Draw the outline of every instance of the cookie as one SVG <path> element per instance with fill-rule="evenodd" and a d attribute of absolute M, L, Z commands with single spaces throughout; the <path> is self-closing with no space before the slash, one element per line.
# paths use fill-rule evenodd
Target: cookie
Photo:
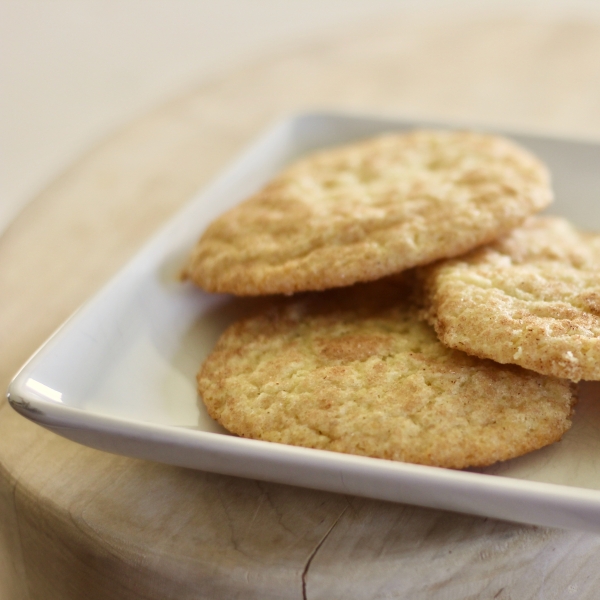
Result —
<path fill-rule="evenodd" d="M 384 281 L 316 294 L 305 294 L 274 303 L 270 309 L 236 323 L 226 330 L 198 374 L 198 389 L 210 416 L 234 434 L 249 438 L 387 459 L 453 468 L 485 465 L 515 457 L 559 440 L 568 427 L 575 398 L 574 386 L 563 380 L 543 376 L 514 366 L 505 366 L 444 347 L 438 340 L 432 328 L 417 317 L 416 310 L 406 302 L 407 290 L 395 282 Z"/>
<path fill-rule="evenodd" d="M 318 152 L 291 166 L 251 198 L 224 214 L 210 225 L 191 254 L 183 275 L 208 291 L 232 293 L 238 295 L 260 295 L 325 289 L 369 281 L 444 257 L 455 256 L 496 238 L 518 225 L 528 216 L 546 207 L 553 198 L 545 166 L 527 151 L 500 137 L 469 132 L 425 130 L 402 134 L 392 134 L 350 145 Z"/>
<path fill-rule="evenodd" d="M 423 270 L 425 296 L 428 307 L 424 317 L 434 326 L 441 341 L 450 347 L 502 363 L 513 363 L 540 373 L 577 381 L 583 379 L 600 380 L 600 235 L 581 233 L 565 220 L 557 217 L 533 217 L 523 226 L 502 239 L 459 258 L 443 262 Z"/>

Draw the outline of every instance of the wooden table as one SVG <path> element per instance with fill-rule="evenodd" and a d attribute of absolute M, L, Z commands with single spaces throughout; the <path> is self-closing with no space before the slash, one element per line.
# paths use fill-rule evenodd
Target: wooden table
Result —
<path fill-rule="evenodd" d="M 0 597 L 4 600 L 271 598 L 349 599 L 598 598 L 600 594 L 600 537 L 585 533 L 532 527 L 204 473 L 102 453 L 65 440 L 22 419 L 2 400 L 0 404 Z M 0 239 L 0 383 L 4 389 L 15 371 L 58 325 L 132 255 L 145 239 L 268 123 L 293 111 L 328 107 L 488 125 L 600 139 L 600 23 L 524 19 L 480 20 L 413 18 L 364 27 L 334 40 L 327 39 L 223 76 L 129 125 L 79 160 L 35 200 Z"/>

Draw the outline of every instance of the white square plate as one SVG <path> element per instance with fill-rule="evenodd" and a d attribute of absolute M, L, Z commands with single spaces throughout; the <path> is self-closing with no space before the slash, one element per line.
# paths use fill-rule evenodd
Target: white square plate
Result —
<path fill-rule="evenodd" d="M 454 471 L 244 439 L 227 434 L 199 407 L 195 384 L 195 372 L 227 324 L 243 312 L 248 301 L 206 294 L 190 285 L 178 283 L 176 275 L 189 249 L 212 219 L 250 194 L 286 163 L 311 150 L 389 131 L 436 125 L 387 119 L 330 114 L 306 114 L 286 120 L 263 135 L 228 171 L 173 219 L 101 292 L 71 318 L 22 369 L 9 387 L 10 404 L 24 416 L 67 438 L 103 450 L 198 469 L 542 525 L 600 530 L 600 384 L 581 384 L 581 399 L 573 426 L 561 442 L 531 454 L 479 471 Z M 564 215 L 580 226 L 600 229 L 600 145 L 525 135 L 511 136 L 543 158 L 552 170 L 557 198 L 551 212 Z"/>

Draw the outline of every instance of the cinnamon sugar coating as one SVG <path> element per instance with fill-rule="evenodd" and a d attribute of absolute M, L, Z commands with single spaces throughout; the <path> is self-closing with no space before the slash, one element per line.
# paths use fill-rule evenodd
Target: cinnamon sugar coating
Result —
<path fill-rule="evenodd" d="M 316 294 L 305 294 L 292 299 L 274 301 L 272 308 L 232 325 L 223 335 L 198 374 L 198 389 L 210 415 L 234 434 L 250 438 L 387 459 L 453 468 L 485 465 L 515 457 L 559 440 L 568 427 L 575 398 L 574 386 L 563 380 L 543 376 L 511 365 L 505 366 L 442 346 L 431 327 L 417 318 L 416 311 L 407 301 L 408 291 L 396 282 L 384 281 Z"/>
<path fill-rule="evenodd" d="M 425 130 L 384 136 L 315 153 L 289 167 L 251 198 L 224 214 L 210 225 L 192 252 L 183 274 L 207 291 L 254 295 L 320 290 L 373 280 L 445 257 L 455 256 L 496 238 L 518 225 L 528 216 L 546 207 L 552 200 L 548 172 L 538 159 L 515 144 L 501 137 L 462 131 L 431 131 Z"/>
<path fill-rule="evenodd" d="M 580 379 L 600 380 L 600 235 L 580 232 L 566 220 L 556 217 L 532 217 L 527 223 L 496 242 L 456 259 L 441 262 L 423 270 L 427 308 L 424 316 L 434 326 L 441 341 L 451 347 L 502 363 L 513 363 L 543 374 L 579 381 Z"/>

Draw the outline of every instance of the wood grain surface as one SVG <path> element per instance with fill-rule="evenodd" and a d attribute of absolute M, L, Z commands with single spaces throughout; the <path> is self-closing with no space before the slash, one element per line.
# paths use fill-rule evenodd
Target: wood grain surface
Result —
<path fill-rule="evenodd" d="M 393 599 L 592 599 L 600 597 L 600 537 L 587 533 L 530 527 L 424 509 L 192 471 L 103 453 L 69 442 L 19 417 L 3 399 L 0 403 L 0 596 L 1 600 L 144 599 Z M 305 109 L 329 108 L 469 123 L 600 139 L 600 23 L 515 18 L 483 21 L 413 18 L 362 28 L 229 73 L 137 120 L 84 156 L 46 190 L 20 216 L 0 240 L 0 384 L 4 389 L 18 368 L 52 331 L 129 259 L 158 226 L 225 165 L 258 131 L 279 117 Z"/>

